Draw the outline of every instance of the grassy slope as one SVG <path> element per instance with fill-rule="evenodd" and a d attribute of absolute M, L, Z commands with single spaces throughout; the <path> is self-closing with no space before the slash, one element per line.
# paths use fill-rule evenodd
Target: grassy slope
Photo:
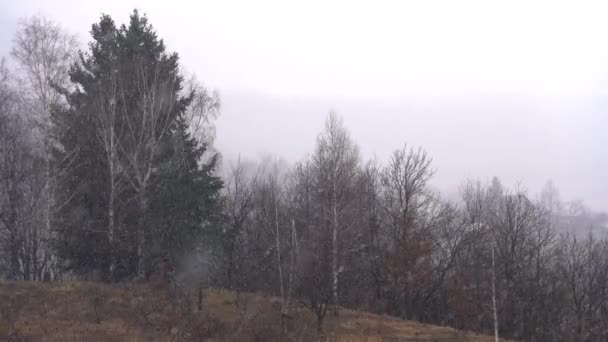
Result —
<path fill-rule="evenodd" d="M 213 290 L 208 292 L 203 310 L 199 312 L 193 305 L 191 310 L 184 294 L 176 295 L 159 284 L 134 284 L 108 285 L 80 282 L 57 284 L 21 283 L 0 283 L 0 341 L 9 341 L 320 341 L 436 341 L 492 341 L 489 337 L 459 331 L 449 328 L 428 325 L 360 312 L 342 310 L 340 317 L 326 317 L 326 336 L 317 336 L 314 317 L 305 309 L 291 309 L 291 318 L 285 322 L 287 334 L 282 334 L 280 319 L 280 304 L 276 298 L 250 294 L 236 295 L 227 291 Z"/>

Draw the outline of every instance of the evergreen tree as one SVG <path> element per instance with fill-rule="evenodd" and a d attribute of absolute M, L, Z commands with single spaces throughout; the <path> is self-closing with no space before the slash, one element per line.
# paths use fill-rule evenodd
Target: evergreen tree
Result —
<path fill-rule="evenodd" d="M 217 160 L 217 155 L 212 156 L 208 162 L 201 163 L 207 150 L 206 144 L 201 144 L 189 134 L 187 125 L 182 116 L 176 120 L 176 129 L 164 151 L 150 192 L 151 197 L 149 221 L 153 224 L 148 239 L 150 243 L 149 260 L 155 260 L 159 258 L 167 258 L 174 263 L 179 263 L 181 258 L 188 257 L 194 250 L 204 234 L 213 232 L 213 228 L 218 226 L 220 218 L 220 212 L 219 191 L 222 186 L 221 180 L 213 174 Z"/>
<path fill-rule="evenodd" d="M 80 273 L 99 272 L 103 279 L 115 279 L 151 271 L 157 258 L 168 258 L 174 262 L 194 249 L 204 228 L 214 224 L 218 205 L 218 194 L 223 184 L 214 174 L 217 155 L 206 156 L 207 144 L 189 135 L 186 115 L 195 93 L 183 94 L 178 54 L 167 54 L 164 44 L 145 17 L 134 11 L 128 25 L 117 28 L 110 16 L 104 15 L 91 31 L 93 40 L 89 45 L 89 51 L 80 54 L 80 60 L 69 70 L 74 91 L 64 90 L 70 109 L 54 113 L 59 144 L 55 151 L 64 171 L 60 177 L 57 198 L 65 203 L 56 214 L 57 228 L 55 245 L 66 267 Z"/>

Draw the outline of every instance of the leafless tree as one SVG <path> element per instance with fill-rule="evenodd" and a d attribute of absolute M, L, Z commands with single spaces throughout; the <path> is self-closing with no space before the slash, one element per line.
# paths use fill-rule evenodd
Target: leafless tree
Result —
<path fill-rule="evenodd" d="M 226 283 L 229 288 L 235 288 L 235 273 L 238 267 L 237 262 L 238 245 L 243 231 L 248 220 L 253 206 L 253 198 L 256 185 L 258 181 L 258 174 L 259 170 L 252 170 L 239 158 L 235 164 L 231 166 L 225 179 L 224 199 L 227 221 L 228 221 L 222 231 L 222 242 L 226 260 L 225 268 L 226 276 Z"/>
<path fill-rule="evenodd" d="M 17 61 L 22 73 L 20 78 L 25 87 L 23 90 L 29 98 L 32 111 L 42 135 L 48 134 L 50 123 L 49 117 L 51 109 L 63 101 L 62 96 L 55 87 L 66 87 L 69 83 L 68 71 L 76 56 L 78 44 L 74 36 L 68 34 L 56 23 L 45 17 L 32 17 L 20 19 L 18 29 L 14 37 L 11 54 Z"/>
<path fill-rule="evenodd" d="M 53 143 L 50 115 L 53 108 L 63 104 L 64 100 L 58 89 L 69 87 L 69 81 L 68 70 L 75 58 L 78 45 L 75 37 L 67 33 L 56 23 L 44 17 L 31 17 L 20 20 L 13 40 L 12 57 L 17 61 L 19 73 L 16 74 L 20 85 L 20 94 L 27 109 L 25 110 L 34 129 L 35 152 L 37 157 L 43 161 L 39 194 L 35 197 L 40 207 L 31 207 L 37 212 L 41 212 L 43 222 L 43 229 L 38 229 L 38 222 L 29 227 L 32 232 L 32 238 L 38 240 L 29 242 L 33 246 L 31 259 L 36 269 L 42 264 L 55 263 L 56 259 L 52 256 L 48 242 L 51 232 L 51 219 L 53 208 L 53 197 L 54 181 L 57 171 L 53 169 L 51 150 Z"/>
<path fill-rule="evenodd" d="M 499 181 L 495 179 L 489 185 L 468 181 L 463 189 L 464 217 L 472 243 L 466 254 L 472 255 L 465 272 L 474 285 L 474 301 L 478 303 L 478 310 L 485 310 L 489 313 L 478 323 L 484 327 L 484 321 L 491 324 L 496 339 L 498 337 L 498 327 L 503 334 L 519 338 L 528 338 L 533 334 L 539 334 L 541 322 L 546 319 L 546 313 L 550 308 L 550 299 L 552 283 L 549 269 L 555 242 L 548 215 L 542 203 L 531 200 L 525 191 L 519 188 L 514 191 L 504 190 Z M 487 309 L 481 303 L 489 303 Z"/>
<path fill-rule="evenodd" d="M 332 300 L 331 270 L 331 232 L 327 231 L 327 226 L 322 224 L 324 215 L 320 212 L 323 204 L 319 202 L 317 195 L 315 164 L 309 157 L 295 165 L 288 178 L 289 210 L 292 221 L 291 234 L 291 246 L 292 250 L 290 263 L 289 298 L 293 294 L 295 301 L 299 303 L 314 313 L 317 319 L 317 329 L 322 332 L 324 319 Z"/>
<path fill-rule="evenodd" d="M 428 181 L 432 177 L 431 160 L 423 150 L 408 150 L 406 146 L 395 151 L 389 163 L 382 171 L 382 208 L 383 226 L 388 236 L 390 256 L 388 261 L 389 265 L 389 272 L 395 298 L 389 302 L 400 303 L 396 309 L 403 318 L 413 318 L 417 315 L 415 307 L 417 299 L 422 297 L 420 291 L 428 285 L 432 275 L 431 257 L 432 245 L 432 233 L 425 221 L 430 224 L 433 219 L 432 206 L 436 204 L 427 186 Z"/>
<path fill-rule="evenodd" d="M 170 134 L 170 129 L 175 122 L 176 98 L 176 84 L 173 79 L 164 75 L 160 65 L 154 64 L 148 64 L 141 58 L 135 58 L 134 63 L 129 63 L 128 67 L 134 68 L 135 78 L 135 84 L 129 84 L 119 78 L 118 88 L 120 89 L 119 96 L 126 96 L 126 89 L 130 86 L 136 86 L 138 97 L 137 101 L 138 107 L 134 112 L 130 107 L 120 112 L 125 126 L 124 133 L 117 143 L 123 165 L 125 180 L 135 191 L 140 213 L 137 231 L 137 275 L 142 279 L 145 275 L 145 240 L 147 220 L 149 188 L 157 166 L 157 160 L 162 142 Z M 121 103 L 127 103 L 124 98 Z"/>
<path fill-rule="evenodd" d="M 384 309 L 384 290 L 386 275 L 384 254 L 388 247 L 388 239 L 381 226 L 381 168 L 377 161 L 373 160 L 365 164 L 359 174 L 357 182 L 357 191 L 353 214 L 356 219 L 354 226 L 356 233 L 352 246 L 349 250 L 345 263 L 349 264 L 344 275 L 344 281 L 352 285 L 346 288 L 348 296 L 344 296 L 348 302 L 356 302 L 360 305 L 365 305 L 368 310 Z M 373 298 L 369 296 L 370 292 L 374 294 Z"/>
<path fill-rule="evenodd" d="M 0 62 L 0 182 L 0 221 L 3 227 L 1 232 L 3 253 L 8 256 L 8 263 L 6 273 L 9 279 L 16 279 L 21 275 L 20 268 L 20 253 L 22 244 L 19 226 L 19 212 L 22 200 L 20 185 L 25 177 L 24 160 L 23 142 L 20 138 L 23 123 L 19 119 L 17 105 L 17 94 L 11 86 L 9 73 L 3 58 Z"/>
<path fill-rule="evenodd" d="M 339 295 L 339 275 L 345 266 L 341 264 L 340 250 L 344 250 L 339 244 L 344 241 L 339 237 L 348 227 L 348 214 L 354 198 L 356 180 L 359 170 L 360 158 L 358 149 L 351 139 L 343 124 L 342 119 L 332 111 L 326 119 L 324 131 L 318 136 L 316 150 L 312 160 L 315 169 L 318 195 L 324 205 L 321 209 L 323 210 L 325 223 L 331 232 L 331 269 L 333 314 L 338 315 Z"/>
<path fill-rule="evenodd" d="M 107 229 L 108 245 L 110 249 L 110 263 L 109 267 L 110 277 L 113 278 L 116 269 L 117 259 L 117 223 L 116 210 L 117 202 L 121 195 L 126 189 L 128 184 L 126 179 L 125 168 L 121 159 L 120 148 L 121 139 L 125 133 L 125 126 L 121 125 L 122 119 L 125 115 L 126 108 L 120 98 L 120 92 L 118 88 L 119 81 L 118 70 L 110 78 L 110 83 L 99 89 L 92 117 L 95 127 L 96 137 L 103 151 L 107 167 L 108 183 L 108 197 L 107 212 L 108 218 Z"/>
<path fill-rule="evenodd" d="M 46 266 L 46 258 L 42 255 L 43 249 L 40 245 L 43 240 L 39 235 L 37 216 L 35 214 L 39 208 L 40 189 L 37 176 L 41 172 L 39 159 L 35 157 L 35 146 L 33 142 L 30 125 L 25 116 L 24 103 L 12 81 L 4 61 L 0 61 L 0 196 L 0 227 L 2 227 L 3 248 L 9 262 L 7 273 L 8 277 L 12 279 L 38 280 L 42 278 L 42 273 Z"/>
<path fill-rule="evenodd" d="M 383 191 L 383 208 L 388 220 L 387 225 L 390 227 L 393 241 L 397 241 L 403 234 L 408 235 L 407 229 L 417 212 L 427 204 L 429 199 L 427 186 L 429 179 L 433 176 L 434 172 L 431 168 L 431 159 L 426 152 L 421 149 L 416 150 L 408 149 L 405 145 L 402 149 L 396 150 L 393 154 L 388 166 L 383 171 L 382 177 Z"/>
<path fill-rule="evenodd" d="M 157 169 L 161 146 L 168 137 L 176 123 L 181 99 L 188 99 L 190 104 L 182 115 L 192 136 L 209 146 L 213 143 L 214 131 L 214 121 L 218 116 L 219 102 L 216 94 L 212 95 L 192 77 L 181 92 L 174 78 L 165 74 L 162 63 L 148 62 L 141 56 L 136 56 L 131 60 L 119 61 L 107 81 L 99 86 L 91 115 L 97 138 L 104 154 L 108 178 L 108 224 L 107 233 L 110 250 L 110 275 L 114 274 L 117 261 L 117 228 L 119 223 L 116 216 L 117 201 L 128 190 L 134 191 L 139 208 L 139 215 L 136 234 L 137 264 L 138 277 L 144 277 L 146 256 L 145 251 L 149 188 Z M 138 95 L 134 103 L 129 103 L 132 89 Z"/>
<path fill-rule="evenodd" d="M 584 238 L 579 238 L 573 235 L 564 235 L 560 241 L 557 256 L 557 269 L 560 281 L 563 283 L 566 295 L 563 316 L 565 328 L 562 333 L 569 339 L 575 341 L 582 341 L 597 340 L 601 336 L 605 336 L 606 332 L 605 315 L 606 315 L 607 295 L 608 266 L 606 264 L 608 258 L 606 241 L 598 240 L 591 234 Z"/>
<path fill-rule="evenodd" d="M 189 129 L 189 133 L 199 141 L 212 145 L 215 139 L 215 121 L 219 115 L 220 104 L 219 94 L 215 91 L 211 92 L 200 83 L 195 76 L 191 76 L 186 82 L 184 89 L 184 95 L 193 97 L 191 103 L 186 112 L 187 125 Z"/>
<path fill-rule="evenodd" d="M 492 290 L 492 309 L 493 313 L 494 331 L 494 336 L 495 342 L 499 342 L 499 333 L 497 304 L 496 301 L 496 273 L 495 258 L 496 260 L 495 253 L 495 245 L 493 239 L 491 246 L 491 270 L 492 278 L 491 276 Z"/>

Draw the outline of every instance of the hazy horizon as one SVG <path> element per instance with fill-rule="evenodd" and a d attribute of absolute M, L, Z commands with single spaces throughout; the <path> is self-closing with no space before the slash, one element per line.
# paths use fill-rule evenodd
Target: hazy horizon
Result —
<path fill-rule="evenodd" d="M 219 91 L 223 109 L 217 123 L 216 147 L 228 160 L 238 155 L 253 159 L 270 153 L 293 163 L 310 151 L 330 109 L 341 115 L 365 158 L 386 159 L 393 150 L 405 144 L 424 147 L 432 157 L 437 171 L 432 184 L 449 195 L 467 178 L 488 179 L 496 175 L 509 187 L 519 182 L 534 194 L 550 179 L 557 185 L 564 200 L 582 199 L 594 209 L 608 211 L 608 180 L 603 176 L 608 169 L 608 158 L 602 148 L 608 141 L 603 129 L 608 126 L 608 25 L 601 16 L 606 6 L 598 2 L 574 7 L 577 2 L 512 2 L 498 6 L 486 6 L 484 2 L 404 4 L 384 2 L 368 6 L 337 1 L 329 5 L 318 2 L 293 7 L 281 2 L 205 2 L 166 7 L 162 2 L 110 1 L 100 5 L 69 1 L 0 3 L 0 55 L 7 57 L 18 18 L 41 14 L 61 23 L 66 30 L 76 34 L 82 46 L 90 40 L 88 30 L 103 12 L 111 15 L 118 24 L 125 23 L 134 7 L 147 14 L 170 51 L 178 51 L 184 69 L 195 74 L 206 86 Z"/>

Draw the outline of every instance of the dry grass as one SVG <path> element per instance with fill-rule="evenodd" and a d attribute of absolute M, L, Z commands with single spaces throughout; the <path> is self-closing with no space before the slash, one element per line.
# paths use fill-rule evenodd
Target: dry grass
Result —
<path fill-rule="evenodd" d="M 25 283 L 0 283 L 0 341 L 335 341 L 369 342 L 392 341 L 492 341 L 490 337 L 459 331 L 454 329 L 398 320 L 394 318 L 347 310 L 342 310 L 339 317 L 326 317 L 326 335 L 317 335 L 314 317 L 306 309 L 295 308 L 290 311 L 290 318 L 285 323 L 285 329 L 281 328 L 280 302 L 275 298 L 251 294 L 236 294 L 223 290 L 212 290 L 208 291 L 202 312 L 195 311 L 196 306 L 186 302 L 187 295 L 176 293 L 159 284 L 134 284 L 107 285 L 82 282 L 53 284 Z"/>

